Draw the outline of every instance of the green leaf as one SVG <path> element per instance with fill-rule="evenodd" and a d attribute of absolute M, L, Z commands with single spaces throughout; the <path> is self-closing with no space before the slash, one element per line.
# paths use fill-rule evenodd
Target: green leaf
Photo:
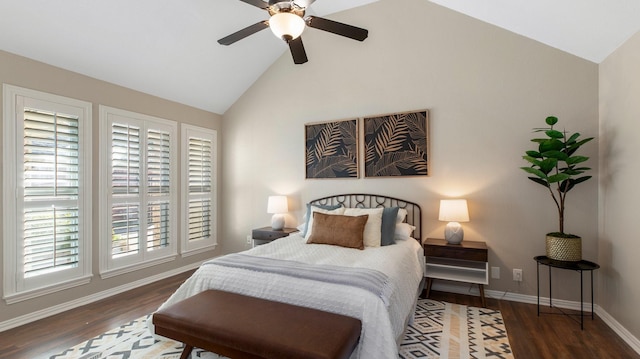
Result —
<path fill-rule="evenodd" d="M 542 158 L 542 156 L 539 152 L 535 151 L 526 151 L 526 154 L 531 157 L 538 158 Z"/>
<path fill-rule="evenodd" d="M 580 135 L 579 133 L 574 133 L 567 141 L 567 143 L 571 143 L 575 142 Z"/>
<path fill-rule="evenodd" d="M 544 141 L 540 143 L 539 148 L 539 152 L 542 153 L 549 151 L 553 151 L 555 150 L 559 151 L 563 149 L 564 148 L 564 144 L 560 141 L 556 139 L 550 139 Z"/>
<path fill-rule="evenodd" d="M 553 158 L 561 161 L 565 161 L 566 160 L 568 156 L 563 152 L 562 151 L 552 150 L 553 151 L 549 151 L 542 153 L 542 157 Z"/>
<path fill-rule="evenodd" d="M 594 139 L 592 136 L 591 138 L 587 138 L 580 141 L 572 144 L 568 146 L 570 150 L 572 150 L 574 151 L 586 143 Z M 578 135 L 580 134 L 575 134 Z"/>
<path fill-rule="evenodd" d="M 521 167 L 522 171 L 523 169 L 524 171 L 537 176 L 543 179 L 545 179 L 547 178 L 546 174 L 539 170 L 539 169 L 531 167 Z"/>
<path fill-rule="evenodd" d="M 559 187 L 560 191 L 564 193 L 568 192 L 572 189 L 578 184 L 583 182 L 591 178 L 593 176 L 587 176 L 576 179 L 569 179 L 561 183 Z"/>
<path fill-rule="evenodd" d="M 563 181 L 569 179 L 570 177 L 569 175 L 561 173 L 559 173 L 548 177 L 547 179 L 549 183 L 555 183 Z"/>
<path fill-rule="evenodd" d="M 555 130 L 547 130 L 545 133 L 551 138 L 558 138 L 556 139 L 564 138 L 564 134 L 562 132 Z"/>
<path fill-rule="evenodd" d="M 529 162 L 533 165 L 539 167 L 542 165 L 541 161 L 538 160 L 538 159 L 528 156 L 523 156 L 522 158 Z"/>
<path fill-rule="evenodd" d="M 588 160 L 589 158 L 590 157 L 582 156 L 574 156 L 566 159 L 565 162 L 570 165 L 572 165 L 584 162 Z"/>
<path fill-rule="evenodd" d="M 539 166 L 541 171 L 547 174 L 553 170 L 556 166 L 558 162 L 558 160 L 554 158 L 548 158 L 542 161 L 541 161 Z"/>
<path fill-rule="evenodd" d="M 539 184 L 540 184 L 545 187 L 549 187 L 549 183 L 546 181 L 542 179 L 535 177 L 527 177 L 531 180 Z"/>
<path fill-rule="evenodd" d="M 575 176 L 584 173 L 584 171 L 574 169 L 566 168 L 562 170 L 561 169 L 561 173 L 564 173 L 571 176 Z"/>
<path fill-rule="evenodd" d="M 558 122 L 558 118 L 554 116 L 548 116 L 545 121 L 548 125 L 552 126 L 556 124 Z"/>
<path fill-rule="evenodd" d="M 593 177 L 591 176 L 583 176 L 585 177 L 576 178 L 578 179 L 573 179 L 574 184 L 578 184 L 588 180 L 589 179 Z"/>

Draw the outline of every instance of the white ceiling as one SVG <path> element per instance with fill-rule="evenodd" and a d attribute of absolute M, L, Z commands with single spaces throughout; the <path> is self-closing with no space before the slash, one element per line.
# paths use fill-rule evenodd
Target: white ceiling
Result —
<path fill-rule="evenodd" d="M 267 29 L 227 47 L 216 44 L 218 39 L 246 26 L 267 18 L 267 12 L 235 0 L 0 0 L 0 49 L 112 83 L 220 114 L 224 113 L 287 48 L 285 43 L 275 38 Z M 640 28 L 640 0 L 431 0 L 431 1 L 539 41 L 594 62 L 599 63 Z M 377 1 L 373 0 L 318 0 L 311 7 L 314 15 L 324 16 Z"/>

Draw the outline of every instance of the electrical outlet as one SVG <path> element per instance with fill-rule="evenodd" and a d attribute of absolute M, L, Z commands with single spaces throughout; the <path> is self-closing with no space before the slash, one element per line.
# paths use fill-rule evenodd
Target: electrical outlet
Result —
<path fill-rule="evenodd" d="M 500 267 L 491 267 L 491 278 L 494 279 L 500 279 Z"/>
<path fill-rule="evenodd" d="M 513 269 L 513 281 L 522 282 L 523 278 L 523 274 L 522 269 Z"/>
<path fill-rule="evenodd" d="M 252 244 L 252 237 L 251 235 L 247 235 L 246 239 L 246 243 L 248 244 Z"/>

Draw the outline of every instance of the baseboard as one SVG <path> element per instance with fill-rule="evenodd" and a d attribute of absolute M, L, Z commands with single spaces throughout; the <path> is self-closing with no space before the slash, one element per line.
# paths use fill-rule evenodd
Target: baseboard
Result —
<path fill-rule="evenodd" d="M 84 297 L 55 306 L 44 309 L 2 322 L 0 322 L 0 332 L 5 331 L 23 325 L 66 311 L 110 297 L 166 278 L 191 270 L 198 268 L 202 262 L 197 262 L 189 265 L 178 268 L 133 282 Z"/>
<path fill-rule="evenodd" d="M 631 333 L 614 318 L 600 306 L 596 304 L 593 311 L 619 336 L 635 351 L 640 355 L 640 340 Z M 479 290 L 477 285 L 454 282 L 434 282 L 431 290 L 450 292 L 460 294 L 475 295 L 479 295 Z M 506 291 L 485 290 L 485 296 L 496 299 L 512 301 L 533 304 L 537 304 L 537 296 L 527 295 Z M 581 302 L 553 299 L 553 303 L 554 307 L 579 311 Z M 549 306 L 549 297 L 540 297 L 540 305 Z M 584 302 L 584 311 L 590 313 L 591 311 L 591 302 Z"/>
<path fill-rule="evenodd" d="M 468 284 L 456 282 L 442 282 L 438 281 L 433 283 L 432 290 L 442 291 L 460 294 L 474 295 L 478 297 L 479 293 L 478 285 L 473 284 Z M 537 296 L 527 295 L 515 292 L 505 291 L 485 290 L 485 296 L 489 298 L 519 302 L 531 304 L 537 304 Z M 553 299 L 553 305 L 560 308 L 580 311 L 580 303 L 572 301 L 556 299 Z M 540 304 L 547 306 L 549 305 L 549 297 L 540 297 Z M 591 313 L 591 302 L 584 302 L 584 311 Z"/>
<path fill-rule="evenodd" d="M 600 306 L 596 305 L 595 312 L 600 318 L 634 350 L 640 355 L 640 340 L 634 336 L 614 318 Z"/>

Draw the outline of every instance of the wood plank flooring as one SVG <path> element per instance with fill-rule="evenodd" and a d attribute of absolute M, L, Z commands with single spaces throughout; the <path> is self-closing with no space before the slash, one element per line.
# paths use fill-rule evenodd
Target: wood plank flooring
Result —
<path fill-rule="evenodd" d="M 190 271 L 108 298 L 13 329 L 0 333 L 0 358 L 32 359 L 46 353 L 57 353 L 116 327 L 152 312 L 172 294 L 194 271 Z"/>
<path fill-rule="evenodd" d="M 56 353 L 153 311 L 173 293 L 177 288 L 193 272 L 188 272 L 97 302 L 29 324 L 0 333 L 0 358 L 34 358 L 45 353 Z M 597 317 L 593 321 L 589 318 L 585 320 L 585 330 L 581 332 L 579 324 L 569 317 L 557 314 L 549 314 L 538 317 L 535 305 L 500 300 L 487 298 L 488 307 L 500 309 L 504 318 L 515 359 L 549 359 L 616 358 L 640 359 L 640 355 L 635 352 L 604 323 Z M 478 297 L 432 291 L 430 298 L 468 305 L 481 306 L 480 300 Z"/>
<path fill-rule="evenodd" d="M 537 317 L 537 305 L 487 298 L 487 307 L 499 309 L 502 314 L 508 334 L 510 344 L 516 359 L 622 359 L 639 359 L 640 355 L 629 346 L 606 324 L 596 315 L 593 321 L 590 316 L 584 318 L 584 331 L 580 330 L 579 317 L 571 317 L 560 313 L 557 309 L 543 308 L 542 312 L 550 312 L 554 314 L 543 314 Z M 481 306 L 481 298 L 464 295 L 431 291 L 430 299 L 474 306 Z M 565 310 L 565 312 L 579 315 L 579 312 Z"/>

